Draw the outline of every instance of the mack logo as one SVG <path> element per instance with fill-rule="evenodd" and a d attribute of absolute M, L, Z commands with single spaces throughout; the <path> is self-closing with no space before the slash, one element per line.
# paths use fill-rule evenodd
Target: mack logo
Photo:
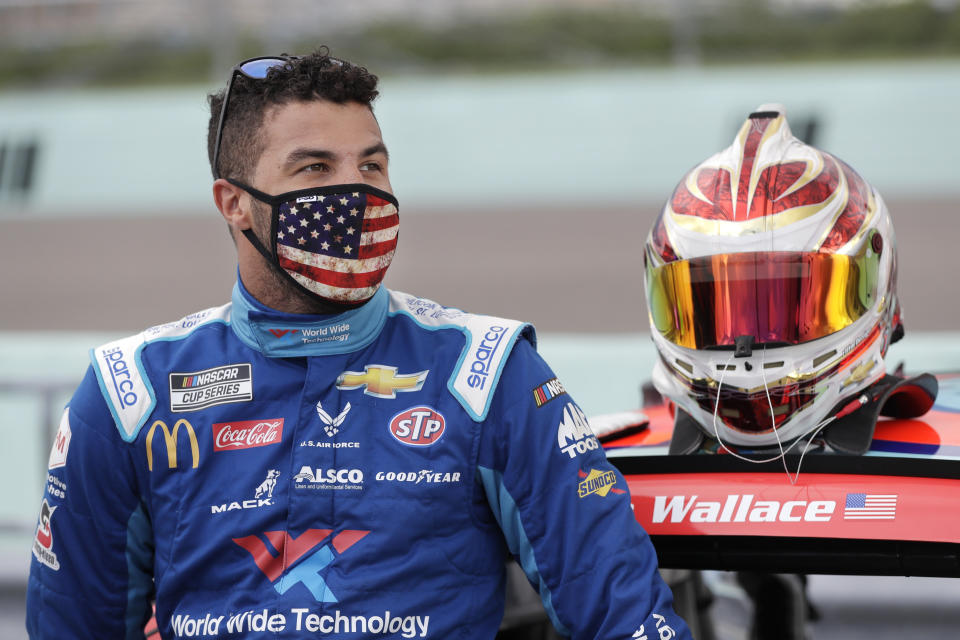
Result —
<path fill-rule="evenodd" d="M 417 446 L 428 446 L 437 442 L 443 435 L 445 428 L 445 420 L 443 415 L 429 407 L 422 406 L 409 409 L 394 416 L 391 420 L 389 427 L 390 433 L 403 444 Z"/>
<path fill-rule="evenodd" d="M 345 530 L 338 533 L 327 543 L 316 550 L 334 531 L 329 529 L 308 529 L 295 538 L 285 531 L 266 531 L 261 536 L 253 535 L 232 539 L 235 543 L 250 553 L 257 566 L 270 581 L 278 593 L 283 594 L 298 584 L 302 584 L 318 602 L 338 602 L 337 598 L 320 575 L 321 571 L 370 532 L 361 530 Z"/>
<path fill-rule="evenodd" d="M 145 443 L 149 471 L 153 471 L 153 439 L 158 425 L 162 430 L 167 453 L 168 468 L 173 469 L 178 467 L 178 442 L 179 430 L 182 425 L 188 433 L 192 458 L 192 468 L 197 468 L 199 464 L 199 449 L 195 432 L 191 424 L 185 419 L 180 419 L 174 425 L 172 433 L 168 428 L 166 424 L 160 420 L 155 421 L 148 432 Z"/>
<path fill-rule="evenodd" d="M 254 499 L 250 499 L 241 501 L 234 501 L 228 504 L 226 503 L 219 505 L 211 505 L 211 513 L 221 513 L 229 511 L 258 508 L 265 506 L 273 506 L 272 495 L 276 485 L 277 479 L 280 474 L 279 470 L 273 469 L 267 471 L 266 478 L 256 487 Z"/>
<path fill-rule="evenodd" d="M 724 502 L 705 500 L 698 500 L 698 496 L 655 496 L 652 522 L 659 523 L 669 521 L 675 523 L 687 521 L 695 523 L 760 522 L 829 522 L 836 508 L 836 502 L 831 500 L 794 500 L 781 502 L 776 500 L 755 500 L 752 494 L 733 494 L 727 496 Z"/>
<path fill-rule="evenodd" d="M 562 420 L 558 426 L 557 439 L 559 448 L 571 458 L 573 458 L 590 450 L 599 449 L 599 443 L 590 426 L 585 415 L 579 407 L 572 402 L 568 402 L 564 410 Z"/>
<path fill-rule="evenodd" d="M 176 412 L 192 411 L 226 403 L 241 402 L 253 400 L 251 363 L 242 363 L 222 366 L 201 371 L 186 373 L 169 373 L 171 411 Z"/>
<path fill-rule="evenodd" d="M 421 390 L 429 370 L 425 370 L 417 373 L 397 375 L 397 367 L 382 365 L 366 365 L 363 372 L 344 371 L 337 379 L 336 385 L 339 390 L 353 390 L 363 387 L 365 394 L 380 398 L 395 399 L 397 392 L 412 392 Z"/>
<path fill-rule="evenodd" d="M 214 444 L 214 451 L 221 451 L 242 449 L 265 446 L 281 442 L 284 418 L 264 420 L 241 421 L 228 423 L 216 423 L 212 425 Z"/>
<path fill-rule="evenodd" d="M 591 469 L 589 474 L 579 470 L 579 476 L 584 479 L 578 484 L 578 494 L 581 499 L 589 495 L 594 494 L 604 497 L 611 492 L 619 494 L 625 493 L 624 490 L 613 488 L 617 481 L 616 474 L 612 471 L 608 471 L 602 472 L 595 469 Z"/>
<path fill-rule="evenodd" d="M 473 360 L 469 367 L 470 374 L 467 379 L 467 384 L 472 388 L 483 389 L 490 373 L 490 363 L 500 346 L 506 333 L 506 327 L 495 325 L 488 328 L 473 355 Z"/>

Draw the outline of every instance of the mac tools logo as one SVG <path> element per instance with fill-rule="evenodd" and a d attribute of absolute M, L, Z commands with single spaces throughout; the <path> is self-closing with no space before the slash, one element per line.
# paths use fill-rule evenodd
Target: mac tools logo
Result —
<path fill-rule="evenodd" d="M 225 451 L 265 446 L 281 442 L 284 421 L 283 417 L 266 420 L 241 421 L 226 423 L 216 423 L 212 424 L 214 444 L 214 451 Z"/>
<path fill-rule="evenodd" d="M 254 498 L 241 501 L 234 501 L 228 504 L 211 505 L 211 513 L 213 514 L 231 511 L 258 508 L 266 506 L 273 506 L 272 495 L 277 483 L 277 479 L 280 475 L 279 470 L 273 469 L 267 471 L 265 479 L 258 485 L 254 491 Z"/>
<path fill-rule="evenodd" d="M 232 539 L 235 543 L 250 553 L 257 566 L 270 581 L 279 594 L 284 594 L 293 587 L 300 585 L 307 589 L 317 602 L 338 602 L 337 598 L 327 585 L 320 572 L 367 535 L 371 531 L 353 530 L 344 530 L 335 535 L 325 544 L 333 531 L 328 529 L 308 529 L 295 538 L 285 531 L 267 531 L 262 534 Z"/>
<path fill-rule="evenodd" d="M 590 450 L 598 449 L 600 445 L 589 424 L 586 416 L 579 407 L 569 401 L 564 410 L 562 420 L 558 426 L 557 438 L 558 446 L 569 458 L 573 458 Z"/>

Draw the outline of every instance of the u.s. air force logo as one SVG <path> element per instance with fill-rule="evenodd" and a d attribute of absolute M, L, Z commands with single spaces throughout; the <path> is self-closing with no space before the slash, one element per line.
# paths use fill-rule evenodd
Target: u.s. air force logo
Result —
<path fill-rule="evenodd" d="M 253 399 L 252 374 L 250 362 L 226 365 L 200 371 L 184 373 L 174 372 L 169 374 L 170 396 L 170 408 L 172 412 L 183 412 L 196 410 L 227 403 L 248 401 Z"/>

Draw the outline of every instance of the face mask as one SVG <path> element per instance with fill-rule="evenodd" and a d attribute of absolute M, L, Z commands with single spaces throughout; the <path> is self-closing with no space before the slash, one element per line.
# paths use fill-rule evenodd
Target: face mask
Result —
<path fill-rule="evenodd" d="M 244 234 L 254 247 L 290 281 L 306 294 L 326 302 L 354 306 L 369 300 L 380 286 L 395 253 L 398 231 L 398 202 L 390 193 L 362 184 L 344 184 L 293 191 L 274 196 L 261 192 L 235 180 L 228 181 L 272 207 L 269 251 L 251 230 L 244 230 Z"/>

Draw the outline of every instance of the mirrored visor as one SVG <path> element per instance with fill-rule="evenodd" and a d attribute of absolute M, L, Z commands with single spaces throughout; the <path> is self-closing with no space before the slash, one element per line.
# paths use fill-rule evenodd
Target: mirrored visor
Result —
<path fill-rule="evenodd" d="M 672 262 L 647 270 L 647 301 L 654 327 L 668 340 L 679 346 L 695 349 L 733 347 L 738 336 L 753 336 L 755 344 L 799 344 L 830 335 L 850 325 L 870 309 L 876 297 L 879 259 L 866 241 L 864 250 L 858 256 L 805 252 L 758 252 L 713 255 Z"/>

